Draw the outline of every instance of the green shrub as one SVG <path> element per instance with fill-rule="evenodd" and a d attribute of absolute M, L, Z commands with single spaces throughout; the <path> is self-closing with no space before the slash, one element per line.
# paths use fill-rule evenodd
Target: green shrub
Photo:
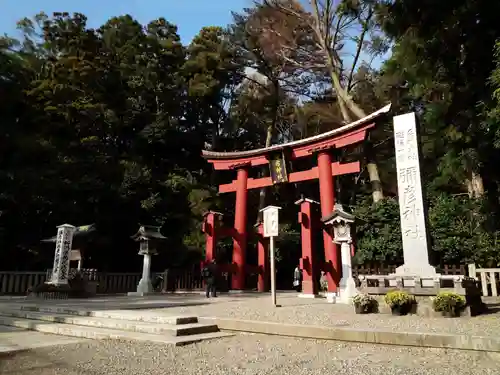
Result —
<path fill-rule="evenodd" d="M 453 292 L 440 292 L 437 296 L 432 299 L 432 303 L 434 311 L 439 312 L 457 312 L 464 309 L 466 305 L 466 298 Z"/>
<path fill-rule="evenodd" d="M 393 291 L 391 291 L 387 293 L 384 297 L 385 302 L 388 306 L 392 308 L 400 306 L 412 305 L 412 304 L 416 303 L 414 296 L 411 295 L 406 292 L 397 290 Z"/>
<path fill-rule="evenodd" d="M 376 312 L 378 311 L 378 301 L 373 297 L 369 295 L 365 294 L 357 294 L 357 295 L 353 297 L 353 303 L 355 307 L 360 308 L 363 313 L 367 313 Z"/>

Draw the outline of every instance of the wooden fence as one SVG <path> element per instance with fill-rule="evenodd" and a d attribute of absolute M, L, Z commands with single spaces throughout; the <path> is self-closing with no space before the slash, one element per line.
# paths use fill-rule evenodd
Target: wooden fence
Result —
<path fill-rule="evenodd" d="M 97 282 L 97 294 L 119 294 L 134 291 L 141 277 L 141 273 L 111 273 L 101 272 L 85 269 L 81 271 L 87 276 L 88 280 Z M 38 272 L 0 271 L 0 295 L 23 295 L 27 293 L 28 288 L 38 285 L 46 281 L 50 278 L 50 269 L 46 272 Z M 152 276 L 153 281 L 158 275 L 162 275 L 164 279 L 162 286 L 162 290 L 173 291 L 196 291 L 202 289 L 203 283 L 200 274 L 195 268 L 191 270 L 172 270 L 161 273 L 153 273 Z M 362 265 L 353 267 L 354 276 L 361 274 L 373 274 L 386 275 L 394 272 L 397 266 L 393 265 Z M 467 275 L 467 266 L 445 266 L 438 270 L 441 274 L 450 275 Z M 490 269 L 475 269 L 481 276 L 481 280 L 486 277 L 487 282 L 482 283 L 484 295 L 484 286 L 491 279 L 495 280 Z M 496 286 L 487 290 L 493 289 L 496 294 L 500 288 L 495 288 Z M 495 269 L 495 272 L 500 273 L 500 269 Z"/>
<path fill-rule="evenodd" d="M 96 290 L 98 294 L 120 294 L 135 291 L 138 283 L 141 277 L 141 273 L 113 273 L 99 272 L 95 270 L 84 269 L 80 271 L 92 282 L 96 282 L 97 286 Z M 50 279 L 51 269 L 45 272 L 15 271 L 0 271 L 0 295 L 25 295 L 29 288 L 43 283 Z M 163 289 L 172 291 L 181 290 L 187 291 L 192 290 L 201 290 L 203 285 L 202 279 L 199 273 L 190 270 L 170 272 L 170 276 L 168 275 L 169 271 L 158 273 L 152 273 L 152 280 L 161 275 L 164 280 L 162 285 Z M 70 275 L 74 274 L 74 270 L 71 270 Z"/>
<path fill-rule="evenodd" d="M 488 296 L 497 297 L 500 289 L 500 268 L 476 268 L 476 264 L 468 264 L 468 272 L 470 277 L 474 277 L 477 281 L 478 280 L 481 286 L 483 296 Z"/>
<path fill-rule="evenodd" d="M 387 275 L 395 272 L 396 268 L 400 265 L 375 265 L 366 264 L 362 265 L 353 266 L 353 276 L 362 275 Z M 467 266 L 463 265 L 446 265 L 436 268 L 437 272 L 443 275 L 467 275 Z"/>

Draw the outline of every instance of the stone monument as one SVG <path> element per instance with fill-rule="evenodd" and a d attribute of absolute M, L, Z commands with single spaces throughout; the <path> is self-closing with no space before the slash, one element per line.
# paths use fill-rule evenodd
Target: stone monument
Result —
<path fill-rule="evenodd" d="M 354 222 L 355 218 L 352 214 L 345 212 L 341 204 L 335 204 L 333 212 L 322 220 L 325 225 L 333 230 L 334 243 L 341 245 L 341 254 L 342 276 L 339 285 L 339 295 L 337 299 L 338 302 L 348 304 L 352 303 L 352 298 L 358 293 L 352 271 L 352 262 L 351 245 L 352 241 L 351 232 L 351 226 Z"/>
<path fill-rule="evenodd" d="M 68 223 L 57 227 L 57 233 L 53 267 L 50 282 L 50 284 L 57 285 L 68 285 L 70 253 L 72 247 L 73 235 L 76 228 Z"/>
<path fill-rule="evenodd" d="M 394 132 L 399 204 L 403 250 L 404 264 L 396 269 L 395 275 L 401 275 L 426 277 L 439 276 L 429 262 L 426 222 L 423 199 L 416 123 L 415 112 L 394 116 Z"/>
<path fill-rule="evenodd" d="M 419 153 L 415 113 L 409 113 L 394 117 L 394 133 L 398 188 L 404 264 L 396 269 L 395 274 L 385 275 L 358 275 L 360 282 L 360 291 L 373 295 L 383 295 L 395 288 L 410 293 L 419 299 L 417 313 L 425 315 L 426 305 L 429 306 L 429 300 L 425 297 L 434 296 L 441 292 L 452 292 L 466 296 L 472 314 L 476 314 L 483 307 L 476 281 L 467 280 L 464 275 L 440 275 L 429 263 L 429 257 L 425 215 L 419 159 Z"/>
<path fill-rule="evenodd" d="M 137 286 L 137 291 L 128 293 L 129 296 L 143 296 L 153 292 L 153 288 L 151 280 L 151 256 L 157 254 L 156 244 L 160 241 L 166 239 L 160 232 L 160 227 L 156 226 L 151 226 L 141 225 L 137 233 L 130 238 L 140 243 L 139 255 L 143 255 L 143 269 L 142 276 Z"/>

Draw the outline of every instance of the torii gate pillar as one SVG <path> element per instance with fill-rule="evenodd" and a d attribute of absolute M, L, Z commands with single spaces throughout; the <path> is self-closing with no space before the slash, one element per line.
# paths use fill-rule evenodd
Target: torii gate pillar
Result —
<path fill-rule="evenodd" d="M 328 216 L 333 210 L 335 201 L 334 192 L 334 186 L 331 168 L 332 161 L 330 153 L 327 150 L 319 152 L 318 157 L 319 187 L 320 192 L 321 210 L 322 217 Z M 328 291 L 331 293 L 337 293 L 337 286 L 340 280 L 339 263 L 339 254 L 337 250 L 337 246 L 333 241 L 331 233 L 323 227 L 323 237 L 325 253 L 325 265 L 324 270 L 326 273 L 328 284 Z"/>
<path fill-rule="evenodd" d="M 237 169 L 236 192 L 235 214 L 234 223 L 233 254 L 233 263 L 232 290 L 243 290 L 245 286 L 245 270 L 246 254 L 247 236 L 246 232 L 247 220 L 247 192 L 248 170 L 243 166 Z"/>
<path fill-rule="evenodd" d="M 302 198 L 294 203 L 300 206 L 300 210 L 298 220 L 301 225 L 301 238 L 302 256 L 300 260 L 300 268 L 303 272 L 302 287 L 302 292 L 298 297 L 309 298 L 316 298 L 318 290 L 317 283 L 317 262 L 315 258 L 313 235 L 316 225 L 319 220 L 317 220 L 315 213 L 314 205 L 318 205 L 319 203 L 309 199 Z"/>

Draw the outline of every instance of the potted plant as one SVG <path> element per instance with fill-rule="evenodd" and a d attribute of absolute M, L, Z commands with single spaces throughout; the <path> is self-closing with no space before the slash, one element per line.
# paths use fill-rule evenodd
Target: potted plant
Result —
<path fill-rule="evenodd" d="M 432 303 L 434 311 L 441 312 L 443 316 L 448 317 L 456 317 L 460 316 L 461 311 L 466 307 L 466 301 L 465 297 L 453 292 L 439 292 L 437 296 L 432 299 Z"/>
<path fill-rule="evenodd" d="M 365 294 L 358 294 L 353 297 L 353 302 L 355 309 L 355 314 L 366 314 L 378 312 L 378 301 L 373 297 L 369 295 Z"/>
<path fill-rule="evenodd" d="M 385 296 L 384 299 L 386 303 L 391 309 L 392 315 L 407 315 L 411 311 L 412 307 L 416 302 L 414 297 L 406 292 L 397 290 L 388 292 Z"/>

